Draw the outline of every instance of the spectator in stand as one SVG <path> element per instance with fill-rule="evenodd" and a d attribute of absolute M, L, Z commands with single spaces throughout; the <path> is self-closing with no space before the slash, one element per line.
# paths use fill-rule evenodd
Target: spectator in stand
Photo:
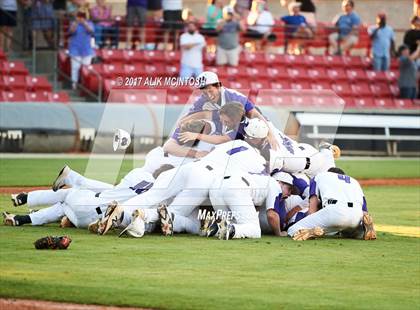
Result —
<path fill-rule="evenodd" d="M 316 26 L 316 7 L 314 1 L 310 0 L 291 0 L 302 4 L 300 8 L 301 12 L 300 14 L 305 17 L 307 23 L 313 27 Z M 285 7 L 291 2 L 287 0 L 281 0 L 281 5 Z"/>
<path fill-rule="evenodd" d="M 218 40 L 216 54 L 216 65 L 224 65 L 237 66 L 239 61 L 239 56 L 241 49 L 239 42 L 239 33 L 245 29 L 244 25 L 242 23 L 239 19 L 239 15 L 235 15 L 234 10 L 230 7 L 226 7 L 224 11 L 224 19 L 220 20 L 216 28 L 218 32 Z"/>
<path fill-rule="evenodd" d="M 54 33 L 55 19 L 54 12 L 52 4 L 49 0 L 33 0 L 31 14 L 32 22 L 33 38 L 36 38 L 36 32 L 41 31 L 48 45 L 48 47 L 53 48 L 54 46 Z"/>
<path fill-rule="evenodd" d="M 98 47 L 101 48 L 108 46 L 112 48 L 117 48 L 119 40 L 118 39 L 118 27 L 116 27 L 114 22 L 112 19 L 112 5 L 106 5 L 106 0 L 96 0 L 97 5 L 90 10 L 91 19 L 95 24 L 95 42 Z"/>
<path fill-rule="evenodd" d="M 85 13 L 87 20 L 89 17 L 89 3 L 85 0 L 70 0 L 67 4 L 67 15 L 71 20 L 75 19 L 77 14 L 81 12 Z"/>
<path fill-rule="evenodd" d="M 247 17 L 252 6 L 252 0 L 236 0 L 235 2 L 234 9 L 235 13 L 237 13 L 241 19 L 245 18 Z"/>
<path fill-rule="evenodd" d="M 202 73 L 203 69 L 203 49 L 206 44 L 204 36 L 200 34 L 197 30 L 197 25 L 193 22 L 188 22 L 186 30 L 187 31 L 180 36 L 181 60 L 180 77 L 183 78 L 198 77 L 198 75 Z"/>
<path fill-rule="evenodd" d="M 376 20 L 376 26 L 373 26 L 368 29 L 368 32 L 372 41 L 372 45 L 373 65 L 375 71 L 385 71 L 389 70 L 390 64 L 391 53 L 394 54 L 395 47 L 394 46 L 395 35 L 392 28 L 386 24 L 386 15 L 383 13 L 378 13 Z"/>
<path fill-rule="evenodd" d="M 418 16 L 414 16 L 411 21 L 411 25 L 412 29 L 408 30 L 405 34 L 403 39 L 403 43 L 409 47 L 410 51 L 410 53 L 413 53 L 417 48 L 417 43 L 420 39 L 420 17 Z"/>
<path fill-rule="evenodd" d="M 398 82 L 400 91 L 400 98 L 409 99 L 415 99 L 417 90 L 417 71 L 416 60 L 420 58 L 420 41 L 418 41 L 416 50 L 412 53 L 410 53 L 409 46 L 405 45 L 400 46 L 398 50 L 399 58 L 399 70 L 400 74 Z"/>
<path fill-rule="evenodd" d="M 276 41 L 276 36 L 272 33 L 272 29 L 275 23 L 273 16 L 269 10 L 266 2 L 262 0 L 257 1 L 253 2 L 253 6 L 249 15 L 248 16 L 248 27 L 246 35 L 247 37 L 259 39 L 256 42 L 256 49 L 261 51 L 261 47 L 266 41 L 271 42 Z M 267 44 L 265 48 L 268 48 Z"/>
<path fill-rule="evenodd" d="M 301 3 L 295 2 L 291 2 L 288 6 L 289 11 L 289 15 L 281 17 L 281 20 L 285 23 L 286 43 L 286 51 L 292 52 L 296 51 L 300 54 L 303 52 L 305 41 L 313 36 L 312 31 L 305 18 L 305 17 L 300 14 L 300 9 Z"/>
<path fill-rule="evenodd" d="M 218 21 L 223 19 L 223 13 L 224 1 L 222 0 L 213 0 L 207 9 L 206 22 L 202 27 L 201 32 L 207 35 L 214 36 L 218 35 L 217 34 L 216 29 Z"/>
<path fill-rule="evenodd" d="M 79 72 L 82 65 L 89 65 L 94 55 L 94 51 L 91 45 L 91 39 L 94 35 L 94 24 L 86 19 L 86 13 L 82 12 L 78 12 L 76 15 L 76 20 L 72 22 L 69 32 L 70 32 L 69 47 L 69 54 L 71 58 L 71 77 L 73 90 L 77 88 L 77 84 L 79 77 Z"/>
<path fill-rule="evenodd" d="M 338 28 L 338 32 L 330 33 L 329 39 L 329 43 L 332 50 L 332 54 L 339 55 L 351 49 L 351 47 L 358 43 L 359 35 L 359 27 L 361 23 L 360 17 L 354 12 L 354 2 L 351 0 L 344 0 L 342 3 L 342 7 L 344 14 L 338 17 L 338 18 L 334 23 L 337 28 Z"/>
<path fill-rule="evenodd" d="M 126 18 L 127 30 L 126 45 L 126 49 L 135 48 L 134 44 L 132 47 L 132 36 L 134 27 L 139 27 L 140 37 L 140 49 L 144 49 L 145 45 L 145 26 L 147 15 L 147 0 L 127 0 L 127 11 Z"/>
<path fill-rule="evenodd" d="M 17 0 L 1 0 L 0 3 L 0 48 L 7 52 L 11 50 L 11 39 L 10 39 L 13 35 L 12 30 L 17 24 Z"/>
<path fill-rule="evenodd" d="M 162 0 L 163 16 L 164 21 L 163 26 L 165 28 L 164 37 L 164 47 L 166 51 L 168 48 L 169 38 L 172 33 L 174 36 L 174 48 L 176 51 L 177 47 L 178 39 L 180 30 L 184 28 L 182 16 L 183 5 L 182 0 Z"/>
<path fill-rule="evenodd" d="M 147 3 L 147 10 L 151 12 L 151 14 L 153 17 L 154 21 L 160 21 L 162 18 L 162 0 L 148 0 Z"/>

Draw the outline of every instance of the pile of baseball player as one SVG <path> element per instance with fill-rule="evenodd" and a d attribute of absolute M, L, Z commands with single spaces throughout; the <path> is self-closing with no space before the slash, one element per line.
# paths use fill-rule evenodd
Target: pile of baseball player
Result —
<path fill-rule="evenodd" d="M 15 215 L 4 211 L 4 224 L 12 226 L 20 226 L 25 224 L 38 225 L 61 221 L 61 226 L 83 228 L 102 236 L 113 230 L 119 230 L 119 236 L 143 237 L 145 233 L 160 231 L 165 237 L 178 233 L 188 233 L 225 240 L 241 238 L 260 238 L 262 233 L 291 237 L 295 240 L 305 240 L 328 236 L 336 236 L 369 240 L 377 239 L 372 219 L 368 212 L 365 197 L 358 182 L 335 166 L 335 159 L 341 155 L 338 146 L 323 142 L 317 149 L 310 145 L 297 142 L 287 136 L 264 117 L 247 97 L 236 91 L 223 87 L 215 73 L 205 71 L 197 79 L 202 95 L 192 106 L 188 114 L 180 119 L 173 133 L 163 146 L 151 150 L 146 156 L 144 166 L 130 171 L 117 186 L 84 177 L 67 166 L 60 171 L 50 190 L 41 190 L 11 195 L 14 206 L 28 205 L 30 209 L 45 205 L 50 206 L 25 215 Z M 116 135 L 114 143 L 123 137 Z"/>

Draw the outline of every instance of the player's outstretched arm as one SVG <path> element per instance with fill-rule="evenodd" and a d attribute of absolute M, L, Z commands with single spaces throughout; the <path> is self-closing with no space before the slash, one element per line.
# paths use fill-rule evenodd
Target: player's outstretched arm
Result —
<path fill-rule="evenodd" d="M 183 123 L 184 123 L 190 120 L 199 119 L 204 119 L 211 120 L 212 118 L 212 111 L 199 111 L 201 112 L 196 112 L 185 116 L 181 118 L 178 122 L 177 127 L 181 127 Z"/>
<path fill-rule="evenodd" d="M 207 153 L 208 152 L 202 151 L 198 151 L 193 149 L 189 147 L 185 147 L 178 144 L 175 140 L 171 138 L 163 145 L 163 151 L 167 153 L 174 156 L 183 157 L 200 158 L 206 155 Z"/>
<path fill-rule="evenodd" d="M 184 132 L 179 134 L 179 140 L 184 143 L 185 143 L 189 141 L 193 141 L 198 140 L 212 144 L 220 144 L 231 141 L 232 140 L 230 136 L 228 135 L 210 135 L 198 133 L 188 132 Z"/>

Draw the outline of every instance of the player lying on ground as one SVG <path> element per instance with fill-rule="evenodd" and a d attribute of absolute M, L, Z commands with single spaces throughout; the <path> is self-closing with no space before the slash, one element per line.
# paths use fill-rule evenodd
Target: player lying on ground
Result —
<path fill-rule="evenodd" d="M 62 218 L 61 226 L 68 226 L 73 225 L 79 228 L 87 228 L 89 224 L 95 221 L 102 216 L 109 204 L 114 201 L 122 202 L 145 192 L 152 187 L 154 181 L 161 173 L 174 167 L 170 165 L 163 165 L 152 174 L 141 168 L 137 168 L 128 173 L 121 181 L 118 185 L 114 186 L 94 180 L 86 178 L 66 166 L 62 170 L 52 186 L 56 189 L 64 185 L 72 187 L 67 189 L 32 191 L 28 193 L 21 193 L 17 195 L 11 195 L 15 206 L 23 205 L 27 202 L 29 207 L 35 207 L 41 205 L 53 205 L 35 212 L 25 215 L 16 215 L 5 212 L 3 213 L 5 225 L 18 226 L 25 224 L 40 225 L 58 221 Z M 105 187 L 106 184 L 109 188 L 102 191 L 98 191 L 98 185 Z"/>
<path fill-rule="evenodd" d="M 376 239 L 376 234 L 371 216 L 368 213 L 366 201 L 362 190 L 358 182 L 352 177 L 345 175 L 344 171 L 338 168 L 331 168 L 328 172 L 324 172 L 319 174 L 312 179 L 310 183 L 310 194 L 308 215 L 303 219 L 289 228 L 287 233 L 295 240 L 305 240 L 328 235 L 335 235 L 340 232 L 342 236 L 350 236 L 367 240 L 371 240 Z"/>

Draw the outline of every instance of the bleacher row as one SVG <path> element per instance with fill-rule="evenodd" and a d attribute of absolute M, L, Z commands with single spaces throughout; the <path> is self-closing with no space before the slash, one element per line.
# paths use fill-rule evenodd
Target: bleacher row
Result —
<path fill-rule="evenodd" d="M 236 67 L 214 66 L 214 54 L 207 53 L 204 60 L 205 70 L 215 71 L 225 86 L 239 90 L 248 94 L 251 99 L 260 104 L 302 105 L 307 106 L 321 102 L 323 106 L 337 103 L 337 98 L 341 97 L 344 101 L 346 108 L 380 108 L 411 109 L 416 107 L 411 100 L 397 99 L 399 91 L 397 84 L 398 72 L 398 64 L 396 60 L 392 61 L 391 70 L 387 72 L 376 72 L 371 69 L 371 61 L 369 57 L 345 56 L 304 55 L 299 56 L 278 54 L 252 53 L 242 53 L 240 65 Z M 98 92 L 101 83 L 104 101 L 142 102 L 157 103 L 162 102 L 162 97 L 150 89 L 150 95 L 144 96 L 132 92 L 124 97 L 119 96 L 108 98 L 112 89 L 147 89 L 148 87 L 140 83 L 132 83 L 126 86 L 116 85 L 121 83 L 125 84 L 127 78 L 152 77 L 178 77 L 180 58 L 180 52 L 113 50 L 102 49 L 98 51 L 98 56 L 103 62 L 83 67 L 81 71 L 81 78 L 82 84 L 94 93 Z M 189 87 L 159 87 L 167 89 L 167 103 L 184 104 L 190 99 L 193 90 Z M 59 65 L 61 69 L 69 74 L 70 70 L 69 58 L 63 50 L 59 57 Z M 319 99 L 311 99 L 310 93 L 314 94 Z"/>
<path fill-rule="evenodd" d="M 69 102 L 69 95 L 65 92 L 54 93 L 52 87 L 52 86 L 46 78 L 42 76 L 35 77 L 30 75 L 28 70 L 23 62 L 17 61 L 8 61 L 5 54 L 0 49 L 0 102 Z"/>

